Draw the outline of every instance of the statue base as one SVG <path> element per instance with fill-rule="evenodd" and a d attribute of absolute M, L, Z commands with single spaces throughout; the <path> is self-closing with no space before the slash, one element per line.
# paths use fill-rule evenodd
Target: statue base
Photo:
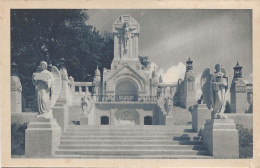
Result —
<path fill-rule="evenodd" d="M 29 158 L 31 157 L 38 158 L 49 158 L 54 156 L 55 152 L 58 147 L 60 140 L 61 133 L 61 129 L 59 125 L 57 123 L 56 119 L 47 119 L 45 118 L 41 117 L 31 121 L 27 126 L 27 128 L 25 132 L 25 156 Z"/>
<path fill-rule="evenodd" d="M 207 148 L 209 152 L 214 158 L 221 159 L 232 159 L 239 158 L 239 142 L 238 131 L 236 128 L 236 124 L 235 124 L 233 119 L 209 119 L 211 120 L 206 120 L 206 124 L 204 125 L 204 129 L 202 133 L 203 137 L 203 142 L 204 144 Z"/>
<path fill-rule="evenodd" d="M 199 131 L 206 122 L 207 119 L 211 119 L 211 112 L 208 108 L 206 104 L 198 104 L 194 106 L 192 112 L 192 129 L 197 132 L 199 132 Z"/>
<path fill-rule="evenodd" d="M 80 125 L 88 125 L 88 116 L 86 115 L 81 115 L 80 118 Z"/>
<path fill-rule="evenodd" d="M 166 115 L 165 120 L 165 125 L 174 125 L 174 116 L 170 115 Z"/>
<path fill-rule="evenodd" d="M 53 114 L 53 118 L 55 118 L 60 126 L 61 126 L 62 131 L 64 131 L 68 128 L 69 118 L 68 108 L 65 104 L 61 103 L 56 103 L 53 109 L 52 108 Z"/>

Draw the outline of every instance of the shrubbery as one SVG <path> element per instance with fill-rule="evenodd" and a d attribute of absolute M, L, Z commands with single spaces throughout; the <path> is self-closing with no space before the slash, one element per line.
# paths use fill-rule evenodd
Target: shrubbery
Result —
<path fill-rule="evenodd" d="M 11 124 L 11 154 L 14 155 L 24 155 L 25 151 L 25 131 L 27 128 L 27 123 L 23 124 L 19 124 L 13 123 L 15 124 Z"/>
<path fill-rule="evenodd" d="M 250 130 L 245 128 L 244 129 L 242 125 L 237 125 L 237 127 L 239 134 L 239 158 L 252 158 L 253 156 L 253 131 L 252 129 Z"/>

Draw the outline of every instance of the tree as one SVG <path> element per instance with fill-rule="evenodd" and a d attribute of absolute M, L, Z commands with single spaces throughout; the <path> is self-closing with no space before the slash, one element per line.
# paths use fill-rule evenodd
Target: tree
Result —
<path fill-rule="evenodd" d="M 142 68 L 142 69 L 149 68 L 151 63 L 149 60 L 149 57 L 147 56 L 139 56 L 139 60 L 143 67 Z"/>
<path fill-rule="evenodd" d="M 231 107 L 229 101 L 227 101 L 226 104 L 224 113 L 231 113 Z"/>
<path fill-rule="evenodd" d="M 60 58 L 64 57 L 66 61 L 68 73 L 71 77 L 72 75 L 76 81 L 82 80 L 84 81 L 92 80 L 88 77 L 93 75 L 98 64 L 101 70 L 104 67 L 109 67 L 110 61 L 113 57 L 113 39 L 109 33 L 108 33 L 103 37 L 93 26 L 84 24 L 88 18 L 87 10 L 67 10 L 35 9 L 15 9 L 11 11 L 11 61 L 15 61 L 18 65 L 19 69 L 19 74 L 23 88 L 23 96 L 32 95 L 34 91 L 31 80 L 32 74 L 36 69 L 40 61 L 44 60 L 58 67 Z"/>

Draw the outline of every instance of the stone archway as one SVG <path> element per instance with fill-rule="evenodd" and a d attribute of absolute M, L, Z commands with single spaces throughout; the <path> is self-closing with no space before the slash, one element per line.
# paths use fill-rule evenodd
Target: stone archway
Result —
<path fill-rule="evenodd" d="M 138 99 L 138 89 L 137 84 L 133 81 L 129 79 L 124 79 L 120 80 L 116 85 L 115 90 L 115 95 L 116 101 L 137 101 Z"/>
<path fill-rule="evenodd" d="M 115 113 L 115 125 L 137 125 L 141 124 L 139 122 L 139 114 L 136 110 L 132 109 L 118 109 Z"/>

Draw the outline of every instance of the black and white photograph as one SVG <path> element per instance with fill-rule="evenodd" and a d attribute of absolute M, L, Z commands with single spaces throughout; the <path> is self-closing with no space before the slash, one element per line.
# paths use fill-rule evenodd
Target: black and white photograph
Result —
<path fill-rule="evenodd" d="M 10 148 L 11 159 L 17 160 L 26 159 L 75 159 L 84 160 L 95 159 L 99 160 L 106 159 L 153 160 L 183 160 L 187 159 L 204 161 L 221 159 L 248 160 L 253 159 L 254 154 L 253 115 L 253 9 L 106 9 L 94 9 L 81 7 L 83 9 L 27 8 L 11 8 L 9 13 L 10 21 L 10 114 L 10 125 L 4 125 L 10 128 Z"/>

